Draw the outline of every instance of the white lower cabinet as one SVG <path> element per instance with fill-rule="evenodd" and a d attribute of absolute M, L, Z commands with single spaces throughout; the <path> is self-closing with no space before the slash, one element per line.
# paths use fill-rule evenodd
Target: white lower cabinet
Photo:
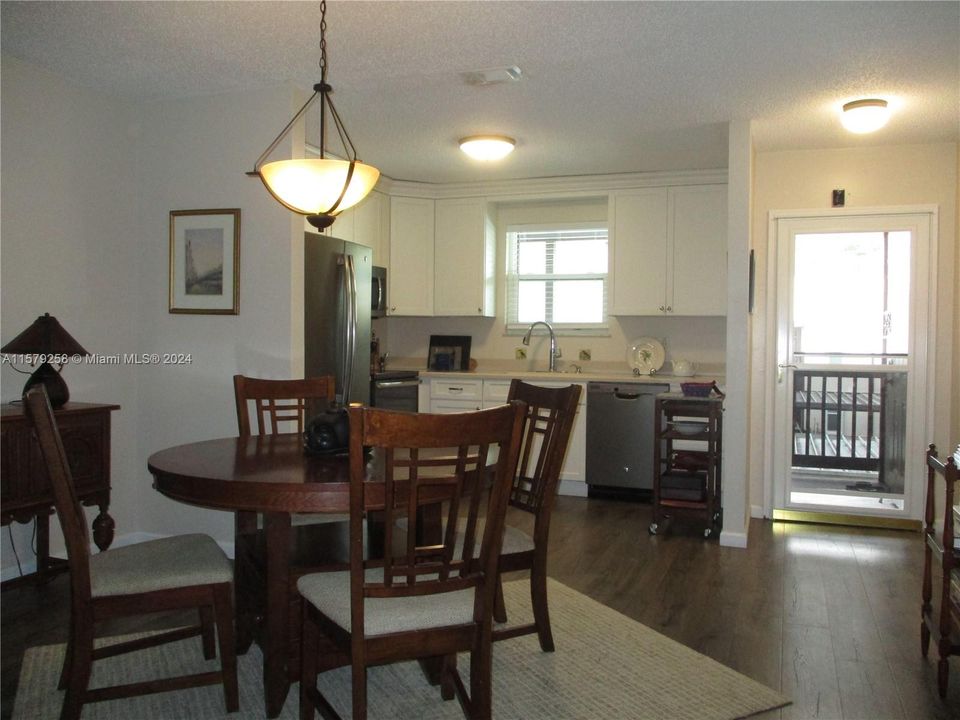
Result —
<path fill-rule="evenodd" d="M 445 378 L 424 379 L 423 385 L 429 385 L 429 408 L 424 411 L 441 414 L 472 411 L 494 407 L 505 404 L 511 380 L 473 378 L 462 380 L 449 380 Z M 561 475 L 560 494 L 586 496 L 585 471 L 586 445 L 586 390 L 583 383 L 579 383 L 582 390 Z M 544 387 L 566 387 L 571 382 L 541 381 L 525 378 L 525 382 Z"/>

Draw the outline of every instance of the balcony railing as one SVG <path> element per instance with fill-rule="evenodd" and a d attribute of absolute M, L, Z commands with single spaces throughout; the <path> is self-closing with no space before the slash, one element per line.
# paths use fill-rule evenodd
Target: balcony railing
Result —
<path fill-rule="evenodd" d="M 902 467 L 903 428 L 905 421 L 906 369 L 860 370 L 830 369 L 795 370 L 793 417 L 794 428 L 793 467 L 874 472 L 879 474 L 882 484 L 886 470 Z"/>

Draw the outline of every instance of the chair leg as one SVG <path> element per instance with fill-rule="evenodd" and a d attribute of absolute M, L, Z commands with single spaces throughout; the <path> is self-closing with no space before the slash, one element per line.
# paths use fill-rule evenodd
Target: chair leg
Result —
<path fill-rule="evenodd" d="M 920 628 L 921 632 L 921 652 L 924 659 L 928 656 L 931 634 L 926 624 L 925 620 L 922 619 Z"/>
<path fill-rule="evenodd" d="M 367 720 L 367 669 L 363 664 L 354 659 L 352 663 L 352 716 L 353 720 Z"/>
<path fill-rule="evenodd" d="M 92 619 L 84 619 L 78 621 L 73 629 L 71 641 L 73 649 L 71 654 L 65 696 L 59 720 L 79 720 L 90 677 L 93 659 L 92 655 L 94 636 Z"/>
<path fill-rule="evenodd" d="M 69 634 L 66 646 L 65 655 L 57 688 L 60 690 L 66 690 L 72 662 L 74 643 L 74 636 L 75 634 L 73 617 L 71 617 L 69 625 Z"/>
<path fill-rule="evenodd" d="M 317 666 L 317 657 L 319 650 L 319 629 L 310 616 L 309 603 L 304 600 L 303 605 L 301 635 L 299 704 L 300 720 L 315 720 L 316 709 L 312 700 L 310 691 L 316 688 Z"/>
<path fill-rule="evenodd" d="M 497 579 L 497 583 L 494 600 L 493 618 L 498 623 L 507 623 L 507 614 L 505 606 L 505 602 L 503 592 L 502 576 L 498 574 Z"/>
<path fill-rule="evenodd" d="M 546 578 L 545 569 L 539 568 L 535 562 L 530 579 L 531 599 L 537 632 L 542 651 L 552 653 L 555 649 L 549 617 Z"/>
<path fill-rule="evenodd" d="M 456 655 L 449 655 L 443 657 L 441 668 L 440 677 L 441 697 L 445 702 L 454 699 L 456 694 L 454 675 L 457 671 L 457 659 Z"/>
<path fill-rule="evenodd" d="M 202 606 L 199 609 L 203 654 L 205 659 L 210 660 L 216 657 L 216 638 L 213 608 L 209 606 Z"/>
<path fill-rule="evenodd" d="M 229 583 L 214 587 L 214 606 L 213 610 L 219 643 L 222 679 L 224 688 L 225 702 L 227 713 L 239 711 L 239 699 L 236 651 L 236 639 L 234 625 L 234 616 L 232 606 L 232 587 Z M 209 614 L 210 608 L 204 608 Z"/>
<path fill-rule="evenodd" d="M 492 716 L 492 630 L 488 620 L 476 634 L 473 649 L 471 653 L 470 682 L 470 714 L 471 720 L 491 720 Z"/>

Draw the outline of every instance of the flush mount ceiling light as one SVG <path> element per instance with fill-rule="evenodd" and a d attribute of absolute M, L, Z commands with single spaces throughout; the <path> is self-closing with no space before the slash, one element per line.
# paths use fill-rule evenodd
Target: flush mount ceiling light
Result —
<path fill-rule="evenodd" d="M 327 82 L 326 23 L 326 0 L 320 2 L 321 15 L 320 58 L 321 81 L 313 87 L 314 93 L 258 159 L 252 172 L 246 174 L 259 177 L 275 199 L 292 211 L 304 215 L 311 225 L 321 230 L 332 225 L 339 213 L 358 203 L 373 189 L 380 175 L 379 170 L 358 160 L 356 151 L 331 99 L 332 88 Z M 320 102 L 320 158 L 280 160 L 264 164 L 266 159 L 318 98 Z M 327 113 L 328 109 L 344 151 L 344 159 L 327 157 L 326 150 Z"/>
<path fill-rule="evenodd" d="M 500 160 L 515 149 L 515 139 L 504 136 L 483 135 L 462 138 L 459 142 L 460 149 L 470 157 L 482 161 L 493 161 Z"/>
<path fill-rule="evenodd" d="M 876 131 L 885 125 L 889 118 L 888 101 L 880 99 L 861 99 L 843 104 L 842 123 L 846 129 L 853 133 L 862 134 Z"/>

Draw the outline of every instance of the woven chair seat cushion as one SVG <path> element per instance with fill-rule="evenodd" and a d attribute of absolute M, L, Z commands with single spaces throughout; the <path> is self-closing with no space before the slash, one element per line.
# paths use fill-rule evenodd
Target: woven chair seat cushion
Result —
<path fill-rule="evenodd" d="M 364 605 L 365 635 L 372 636 L 473 623 L 475 590 L 470 588 L 464 590 L 403 598 L 366 598 Z M 297 586 L 302 597 L 313 605 L 329 619 L 347 631 L 351 632 L 351 600 L 349 571 L 307 574 L 298 580 Z M 367 582 L 382 582 L 383 570 L 374 568 L 366 571 Z"/>
<path fill-rule="evenodd" d="M 230 582 L 233 578 L 232 565 L 222 550 L 212 538 L 203 534 L 191 534 L 159 539 L 105 551 L 89 557 L 92 597 L 124 595 L 191 586 Z"/>
<path fill-rule="evenodd" d="M 525 532 L 509 525 L 505 525 L 504 536 L 500 555 L 507 555 L 532 551 L 536 548 L 533 539 Z M 476 536 L 476 542 L 474 550 L 474 557 L 479 557 L 480 549 L 480 543 L 485 527 L 483 520 L 478 520 L 478 526 Z M 455 555 L 459 556 L 463 543 L 463 534 L 458 532 L 458 536 L 455 549 Z M 407 518 L 401 518 L 396 521 L 396 525 L 405 531 L 407 527 Z"/>

